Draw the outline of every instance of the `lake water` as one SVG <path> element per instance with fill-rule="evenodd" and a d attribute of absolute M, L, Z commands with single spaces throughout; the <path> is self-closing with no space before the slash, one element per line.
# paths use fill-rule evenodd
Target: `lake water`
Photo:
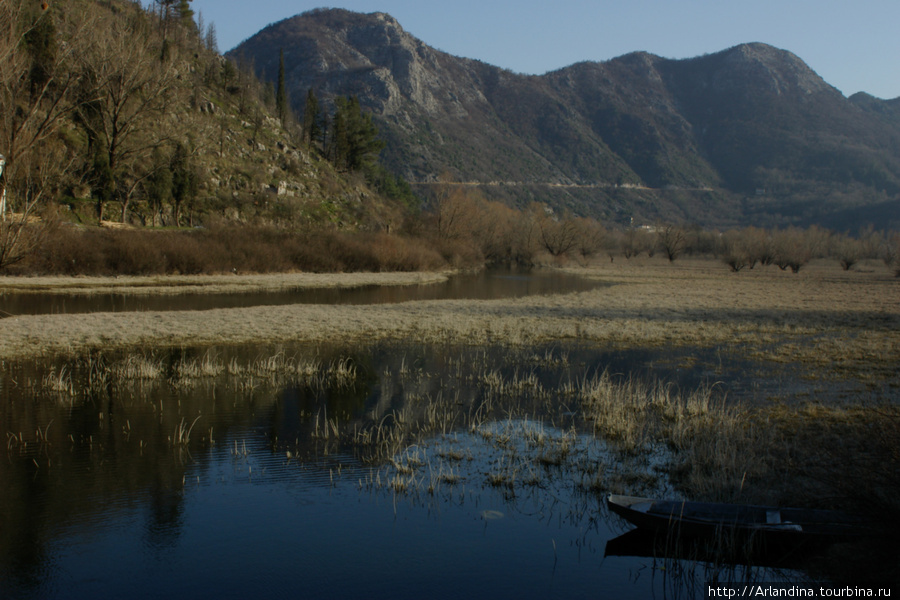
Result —
<path fill-rule="evenodd" d="M 501 269 L 494 269 L 453 276 L 443 283 L 403 286 L 367 286 L 345 289 L 299 289 L 280 292 L 213 294 L 190 293 L 173 295 L 109 294 L 94 295 L 22 293 L 0 294 L 0 309 L 8 315 L 131 311 L 206 310 L 214 308 L 236 308 L 254 306 L 307 303 L 312 304 L 376 304 L 435 299 L 493 299 L 545 294 L 568 293 L 595 289 L 606 284 L 553 270 L 520 271 Z"/>
<path fill-rule="evenodd" d="M 699 597 L 707 580 L 797 581 L 802 573 L 638 556 L 606 556 L 607 544 L 631 528 L 604 507 L 609 485 L 627 486 L 635 495 L 672 493 L 664 475 L 654 468 L 660 455 L 624 456 L 596 438 L 559 390 L 599 371 L 663 378 L 691 388 L 711 374 L 738 397 L 757 393 L 746 380 L 746 365 L 715 354 L 684 352 L 697 367 L 685 370 L 677 355 L 648 352 L 610 352 L 588 346 L 559 344 L 521 350 L 381 343 L 357 348 L 295 345 L 209 348 L 147 353 L 132 362 L 125 356 L 105 354 L 67 362 L 6 362 L 0 370 L 0 427 L 5 435 L 6 455 L 0 466 L 0 597 L 21 598 L 372 598 L 600 598 Z"/>

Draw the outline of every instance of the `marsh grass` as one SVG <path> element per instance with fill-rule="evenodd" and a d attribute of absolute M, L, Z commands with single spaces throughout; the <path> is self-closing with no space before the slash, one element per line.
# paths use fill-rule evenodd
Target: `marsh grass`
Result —
<path fill-rule="evenodd" d="M 186 421 L 183 417 L 177 426 L 176 426 L 173 437 L 171 439 L 174 445 L 186 446 L 190 443 L 191 433 L 194 427 L 202 416 L 197 416 L 188 426 Z"/>
<path fill-rule="evenodd" d="M 196 380 L 216 378 L 225 372 L 225 365 L 214 357 L 207 353 L 201 357 L 190 359 L 183 357 L 172 365 L 170 372 L 169 379 L 170 383 L 174 386 L 188 386 L 193 384 Z"/>
<path fill-rule="evenodd" d="M 835 265 L 814 264 L 795 276 L 769 268 L 734 274 L 715 261 L 687 260 L 671 265 L 646 260 L 578 269 L 578 273 L 610 284 L 603 289 L 576 294 L 491 301 L 437 301 L 365 306 L 317 306 L 305 305 L 190 312 L 90 314 L 73 319 L 62 314 L 0 320 L 0 356 L 69 355 L 94 347 L 121 348 L 266 342 L 401 339 L 440 343 L 503 344 L 527 348 L 537 343 L 574 339 L 618 348 L 689 347 L 719 347 L 751 357 L 785 364 L 808 363 L 835 377 L 853 377 L 857 373 L 869 373 L 873 383 L 896 379 L 896 365 L 900 360 L 900 315 L 895 278 L 880 272 L 843 272 Z M 264 282 L 248 281 L 244 287 L 299 286 L 303 278 L 315 277 L 315 285 L 389 282 L 393 276 L 292 274 Z M 158 290 L 200 290 L 231 283 L 224 277 L 131 281 L 133 290 L 145 285 Z M 565 355 L 531 357 L 534 362 L 566 361 Z M 44 285 L 16 280 L 2 283 L 11 288 Z M 85 289 L 111 285 L 109 280 L 83 284 Z M 398 282 L 414 283 L 419 275 L 409 274 Z M 70 279 L 52 289 L 82 283 Z"/>
<path fill-rule="evenodd" d="M 201 383 L 224 379 L 226 384 L 245 391 L 252 391 L 261 386 L 303 385 L 312 389 L 349 389 L 356 385 L 360 375 L 354 362 L 345 356 L 326 362 L 315 359 L 287 356 L 282 352 L 245 361 L 233 356 L 228 362 L 208 350 L 199 356 L 190 357 L 182 353 L 177 358 L 158 352 L 128 354 L 121 358 L 111 359 L 99 353 L 92 353 L 58 365 L 50 365 L 41 379 L 38 389 L 42 392 L 73 402 L 88 394 L 106 390 L 111 386 L 120 389 L 142 383 L 158 385 L 166 384 L 175 389 L 189 389 Z"/>
<path fill-rule="evenodd" d="M 511 353 L 499 362 L 480 352 L 446 357 L 448 369 L 440 374 L 423 371 L 416 359 L 404 356 L 381 374 L 390 385 L 383 390 L 385 406 L 362 415 L 332 414 L 323 409 L 311 414 L 310 437 L 323 454 L 349 450 L 369 465 L 385 465 L 407 478 L 405 486 L 435 487 L 455 481 L 477 481 L 511 491 L 537 484 L 551 472 L 566 473 L 581 493 L 677 493 L 691 498 L 722 501 L 809 504 L 855 504 L 864 491 L 883 512 L 897 504 L 900 436 L 896 408 L 871 406 L 839 407 L 808 403 L 747 405 L 727 400 L 723 386 L 707 383 L 685 391 L 664 380 L 615 374 L 606 369 L 578 376 L 565 351 Z M 214 381 L 249 394 L 296 384 L 317 394 L 355 390 L 367 376 L 347 355 L 329 359 L 279 351 L 244 360 L 208 350 L 193 354 L 152 352 L 113 356 L 94 354 L 48 367 L 36 387 L 44 393 L 73 403 L 100 390 L 130 389 L 136 385 L 171 386 L 177 389 Z M 174 424 L 173 443 L 179 446 L 194 444 L 193 425 L 183 418 Z M 471 473 L 477 461 L 470 444 L 488 447 L 493 457 L 480 473 Z M 427 460 L 395 459 L 413 446 L 428 450 Z M 7 446 L 40 441 L 11 433 Z M 418 473 L 411 480 L 405 468 Z"/>
<path fill-rule="evenodd" d="M 161 359 L 154 355 L 130 354 L 123 359 L 110 366 L 110 375 L 115 379 L 120 381 L 127 380 L 154 380 L 163 378 L 165 375 L 165 367 Z"/>
<path fill-rule="evenodd" d="M 785 403 L 733 401 L 725 395 L 725 386 L 708 382 L 683 389 L 664 379 L 623 374 L 579 364 L 564 351 L 522 350 L 447 352 L 443 359 L 446 370 L 432 373 L 413 348 L 405 350 L 376 373 L 382 380 L 345 354 L 328 360 L 317 353 L 300 355 L 281 350 L 247 359 L 210 351 L 142 354 L 101 358 L 96 355 L 48 369 L 38 387 L 55 396 L 86 393 L 69 385 L 88 369 L 97 381 L 104 380 L 115 389 L 137 384 L 189 387 L 211 381 L 249 392 L 276 395 L 283 385 L 298 385 L 314 392 L 310 398 L 325 398 L 325 392 L 362 394 L 370 398 L 360 413 L 331 412 L 324 401 L 301 418 L 309 419 L 309 447 L 272 445 L 281 454 L 323 456 L 350 453 L 372 468 L 373 475 L 360 483 L 361 487 L 414 498 L 478 493 L 479 488 L 508 499 L 529 495 L 595 499 L 611 492 L 641 495 L 680 496 L 696 500 L 848 508 L 867 503 L 877 515 L 899 514 L 900 416 L 891 406 L 827 405 L 795 399 Z M 173 446 L 183 449 L 200 443 L 191 429 L 208 426 L 180 415 L 168 424 Z M 8 448 L 31 447 L 39 438 L 7 433 Z"/>
<path fill-rule="evenodd" d="M 697 431 L 706 426 L 723 427 L 734 420 L 733 410 L 726 407 L 724 397 L 716 398 L 716 386 L 705 384 L 687 393 L 677 390 L 673 384 L 658 380 L 646 380 L 631 376 L 615 376 L 606 370 L 591 377 L 585 377 L 579 381 L 566 383 L 562 389 L 564 394 L 575 398 L 579 402 L 585 420 L 593 424 L 594 431 L 615 445 L 622 453 L 636 455 L 647 450 L 652 445 L 663 441 L 675 449 L 680 449 L 693 439 Z"/>
<path fill-rule="evenodd" d="M 42 389 L 47 392 L 70 397 L 75 394 L 75 385 L 69 369 L 65 364 L 58 369 L 52 365 L 48 372 L 43 376 L 41 384 Z"/>
<path fill-rule="evenodd" d="M 556 385 L 541 382 L 534 370 L 481 365 L 474 379 L 482 394 L 475 398 L 418 395 L 400 413 L 383 418 L 366 440 L 369 462 L 383 465 L 383 482 L 392 481 L 390 493 L 412 495 L 446 489 L 443 473 L 452 473 L 452 480 L 465 482 L 469 489 L 480 485 L 510 499 L 533 490 L 553 494 L 554 486 L 565 486 L 570 497 L 603 496 L 611 492 L 642 495 L 679 496 L 697 500 L 855 509 L 865 495 L 879 500 L 878 514 L 896 514 L 900 466 L 900 418 L 896 410 L 859 405 L 843 409 L 813 404 L 744 404 L 727 400 L 724 386 L 708 382 L 686 390 L 664 380 L 614 374 L 607 370 L 578 378 L 561 376 Z M 407 461 L 379 457 L 400 455 L 413 444 L 422 460 L 413 466 Z"/>

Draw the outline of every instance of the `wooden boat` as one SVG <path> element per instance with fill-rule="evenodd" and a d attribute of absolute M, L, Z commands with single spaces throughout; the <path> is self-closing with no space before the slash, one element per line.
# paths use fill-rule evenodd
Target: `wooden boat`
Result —
<path fill-rule="evenodd" d="M 868 518 L 829 510 L 697 502 L 678 500 L 659 500 L 630 496 L 610 495 L 607 502 L 610 510 L 642 529 L 684 536 L 731 536 L 740 540 L 755 538 L 777 543 L 795 543 L 813 540 L 817 543 L 824 543 L 884 535 Z"/>

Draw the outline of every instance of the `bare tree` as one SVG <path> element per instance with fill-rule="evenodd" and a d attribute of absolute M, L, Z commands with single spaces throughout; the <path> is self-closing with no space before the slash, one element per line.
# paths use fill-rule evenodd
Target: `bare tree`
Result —
<path fill-rule="evenodd" d="M 622 237 L 622 252 L 626 259 L 637 256 L 646 251 L 652 256 L 653 250 L 653 243 L 648 229 L 642 228 L 629 227 L 624 233 Z"/>
<path fill-rule="evenodd" d="M 729 266 L 733 272 L 737 272 L 746 267 L 753 269 L 757 264 L 770 265 L 775 259 L 772 235 L 768 231 L 751 226 L 740 230 L 730 230 L 719 236 L 716 250 L 719 258 Z"/>
<path fill-rule="evenodd" d="M 775 258 L 774 262 L 780 269 L 785 270 L 790 267 L 793 273 L 796 273 L 813 258 L 815 249 L 815 240 L 809 231 L 805 231 L 795 228 L 784 229 L 773 233 L 773 241 L 775 252 Z"/>
<path fill-rule="evenodd" d="M 674 261 L 687 249 L 689 239 L 688 230 L 682 226 L 669 223 L 660 225 L 656 227 L 657 238 L 661 248 L 670 262 Z"/>
<path fill-rule="evenodd" d="M 145 176 L 147 170 L 140 167 L 147 164 L 152 149 L 166 140 L 165 128 L 160 126 L 165 120 L 166 110 L 174 93 L 177 74 L 173 61 L 161 59 L 160 41 L 152 32 L 146 20 L 138 14 L 129 19 L 115 18 L 101 13 L 98 17 L 98 35 L 91 36 L 91 42 L 82 57 L 82 94 L 89 99 L 78 104 L 79 120 L 85 128 L 95 149 L 95 186 L 98 190 L 97 218 L 103 220 L 105 202 L 113 200 L 123 203 L 123 217 L 127 214 L 128 190 L 135 187 L 131 174 L 138 172 Z"/>
<path fill-rule="evenodd" d="M 893 270 L 896 277 L 900 277 L 900 234 L 894 234 L 890 239 L 884 241 L 881 251 L 882 258 L 885 264 Z"/>
<path fill-rule="evenodd" d="M 529 216 L 518 210 L 496 201 L 485 201 L 482 205 L 476 236 L 482 253 L 488 261 L 495 263 L 508 263 L 526 265 L 532 264 L 534 256 L 533 223 Z"/>
<path fill-rule="evenodd" d="M 81 26 L 73 27 L 74 37 L 72 43 L 56 46 L 52 10 L 19 0 L 4 0 L 0 5 L 0 152 L 4 163 L 0 177 L 0 269 L 17 262 L 38 246 L 50 224 L 37 218 L 45 200 L 51 196 L 52 186 L 58 184 L 72 164 L 55 137 L 62 122 L 73 110 L 71 99 L 76 77 L 68 67 L 79 47 Z M 44 50 L 38 55 L 33 49 L 39 46 Z"/>
<path fill-rule="evenodd" d="M 566 254 L 577 246 L 579 230 L 572 218 L 558 218 L 549 207 L 534 203 L 530 209 L 537 227 L 539 245 L 552 256 L 557 257 Z"/>
<path fill-rule="evenodd" d="M 603 251 L 609 245 L 608 234 L 601 224 L 597 221 L 589 218 L 579 218 L 574 220 L 577 235 L 576 240 L 577 249 L 582 258 L 589 258 Z"/>
<path fill-rule="evenodd" d="M 848 271 L 862 259 L 865 253 L 863 245 L 859 240 L 846 235 L 835 236 L 832 243 L 832 251 L 837 259 L 838 259 L 843 270 Z"/>
<path fill-rule="evenodd" d="M 440 183 L 437 187 L 435 199 L 432 211 L 438 236 L 444 240 L 458 240 L 472 237 L 479 213 L 478 200 L 464 188 L 463 184 L 454 183 L 449 175 L 441 175 Z"/>
<path fill-rule="evenodd" d="M 752 260 L 751 255 L 751 251 L 747 248 L 746 241 L 741 231 L 734 230 L 725 232 L 719 239 L 718 254 L 722 261 L 730 268 L 732 272 L 738 272 L 751 264 Z"/>

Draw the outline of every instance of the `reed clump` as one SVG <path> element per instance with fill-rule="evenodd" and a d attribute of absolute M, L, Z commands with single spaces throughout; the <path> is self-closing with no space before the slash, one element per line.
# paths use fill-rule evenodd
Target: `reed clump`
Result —
<path fill-rule="evenodd" d="M 65 364 L 58 369 L 53 365 L 43 377 L 41 383 L 41 387 L 45 392 L 57 394 L 63 396 L 74 396 L 75 392 L 75 385 L 69 369 Z"/>
<path fill-rule="evenodd" d="M 134 354 L 130 354 L 122 360 L 114 363 L 110 367 L 110 373 L 114 379 L 119 381 L 130 380 L 154 380 L 164 378 L 166 370 L 162 359 L 154 354 L 148 355 Z"/>
<path fill-rule="evenodd" d="M 241 389 L 255 389 L 261 385 L 275 386 L 290 384 L 303 385 L 313 389 L 350 389 L 358 382 L 360 375 L 354 361 L 347 357 L 341 357 L 325 362 L 318 359 L 290 357 L 281 352 L 268 356 L 261 356 L 247 362 L 234 357 L 227 361 L 209 351 L 194 357 L 182 353 L 177 358 L 161 353 L 132 353 L 118 359 L 111 359 L 99 353 L 94 353 L 57 365 L 50 365 L 38 386 L 42 392 L 72 401 L 88 393 L 106 390 L 110 387 L 122 388 L 139 384 L 167 384 L 175 388 L 190 388 L 202 383 L 225 378 L 225 383 Z"/>

